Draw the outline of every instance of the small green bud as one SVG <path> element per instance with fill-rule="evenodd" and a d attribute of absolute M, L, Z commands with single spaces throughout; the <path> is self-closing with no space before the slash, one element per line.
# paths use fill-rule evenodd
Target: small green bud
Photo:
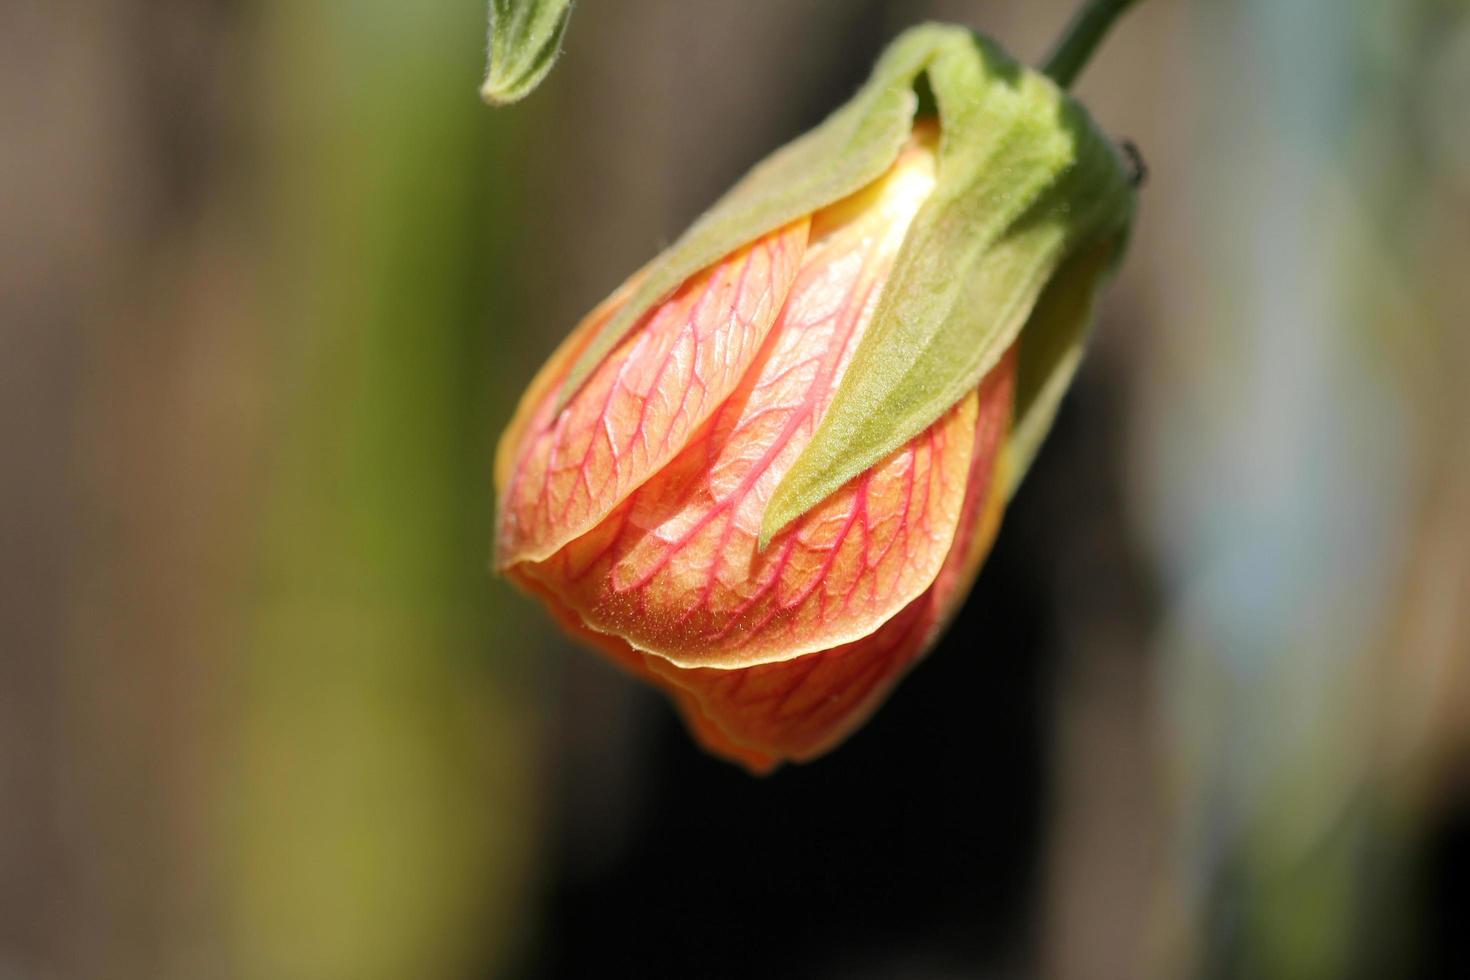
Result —
<path fill-rule="evenodd" d="M 521 100 L 537 87 L 550 71 L 558 57 L 571 13 L 571 0 L 491 0 L 489 11 L 488 69 L 480 94 L 490 105 L 505 105 Z"/>

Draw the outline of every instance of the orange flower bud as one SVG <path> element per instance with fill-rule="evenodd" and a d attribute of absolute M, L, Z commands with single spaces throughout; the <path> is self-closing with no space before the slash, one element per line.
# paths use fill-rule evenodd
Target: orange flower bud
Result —
<path fill-rule="evenodd" d="M 760 543 L 763 516 L 772 493 L 814 435 L 870 321 L 912 221 L 935 186 L 938 129 L 921 121 L 886 174 L 859 191 L 760 237 L 695 274 L 647 312 L 566 398 L 572 366 L 639 285 L 638 275 L 586 319 L 548 362 L 524 398 L 497 451 L 497 567 L 542 600 L 569 630 L 670 694 L 704 747 L 758 772 L 825 753 L 859 725 L 932 643 L 972 580 L 995 532 L 1008 488 L 997 470 L 1014 409 L 1016 357 L 1008 351 L 972 390 L 923 431 Z"/>
<path fill-rule="evenodd" d="M 817 127 L 760 162 L 672 245 L 585 320 L 537 375 L 496 455 L 498 568 L 545 602 L 567 628 L 669 693 L 704 746 L 755 771 L 816 757 L 852 732 L 932 643 L 972 580 L 996 530 L 1001 510 L 1036 452 L 1079 362 L 1097 289 L 1120 257 L 1136 202 L 1121 155 L 1076 101 L 988 41 L 961 28 L 922 24 L 894 40 L 855 96 Z M 921 89 L 932 98 L 933 116 L 920 115 Z"/>

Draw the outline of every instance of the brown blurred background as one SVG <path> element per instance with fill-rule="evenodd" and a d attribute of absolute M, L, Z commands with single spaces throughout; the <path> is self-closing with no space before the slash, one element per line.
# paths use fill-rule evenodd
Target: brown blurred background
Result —
<path fill-rule="evenodd" d="M 915 977 L 1470 977 L 1470 948 L 1456 902 L 1470 902 L 1470 652 L 1470 2 L 1448 0 L 1147 0 L 1123 22 L 1077 88 L 1106 129 L 1139 145 L 1151 170 L 1127 267 L 1107 294 L 1092 355 L 956 629 L 867 728 L 831 758 L 758 781 L 694 752 L 665 704 L 558 637 L 538 610 L 489 575 L 491 447 L 520 387 L 568 327 L 766 151 L 813 124 L 851 92 L 886 39 L 921 18 L 972 23 L 1034 63 L 1072 10 L 1072 0 L 585 0 L 573 18 L 565 56 L 542 91 L 510 110 L 482 107 L 484 0 L 0 0 L 0 978 Z"/>

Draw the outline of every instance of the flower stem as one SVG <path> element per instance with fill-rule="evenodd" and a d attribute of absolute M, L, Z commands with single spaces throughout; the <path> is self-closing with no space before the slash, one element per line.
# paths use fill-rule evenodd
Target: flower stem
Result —
<path fill-rule="evenodd" d="M 1138 0 L 1085 0 L 1084 5 L 1074 17 L 1046 59 L 1043 71 L 1063 89 L 1070 88 L 1115 20 Z"/>

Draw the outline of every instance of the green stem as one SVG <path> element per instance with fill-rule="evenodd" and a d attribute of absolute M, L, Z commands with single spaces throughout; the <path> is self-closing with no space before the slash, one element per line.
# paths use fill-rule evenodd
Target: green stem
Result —
<path fill-rule="evenodd" d="M 1043 71 L 1063 89 L 1070 88 L 1115 20 L 1138 0 L 1085 0 L 1084 5 L 1074 17 L 1046 60 Z"/>

